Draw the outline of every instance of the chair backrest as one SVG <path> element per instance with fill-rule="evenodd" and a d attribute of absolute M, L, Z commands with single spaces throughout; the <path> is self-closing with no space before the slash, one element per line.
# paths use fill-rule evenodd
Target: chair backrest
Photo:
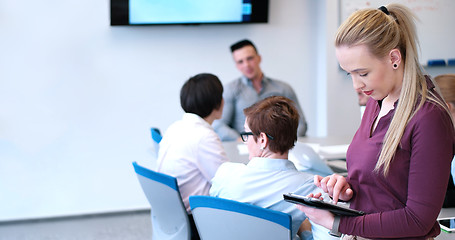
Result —
<path fill-rule="evenodd" d="M 278 239 L 291 239 L 291 231 L 292 227 L 291 220 L 291 216 L 285 213 L 263 208 L 249 204 L 226 199 L 208 196 L 190 196 L 189 200 L 193 215 L 199 234 L 203 240 L 212 240 L 210 239 L 224 240 L 269 239 L 273 240 Z"/>
<path fill-rule="evenodd" d="M 298 170 L 320 175 L 322 176 L 326 176 L 334 173 L 332 169 L 326 164 L 325 160 L 320 157 L 310 146 L 304 143 L 300 142 L 296 142 L 294 147 L 289 153 L 289 158 L 295 165 Z"/>
<path fill-rule="evenodd" d="M 153 128 L 152 126 L 151 131 L 151 136 L 153 143 L 154 157 L 156 158 L 158 157 L 159 149 L 159 144 L 161 141 L 162 140 L 162 136 L 160 130 L 157 128 Z"/>
<path fill-rule="evenodd" d="M 152 239 L 168 240 L 172 239 L 179 240 L 191 239 L 191 229 L 187 213 L 181 198 L 176 178 L 170 176 L 165 174 L 156 172 L 139 165 L 135 162 L 133 162 L 133 166 L 144 193 L 151 206 L 152 228 Z"/>
<path fill-rule="evenodd" d="M 157 128 L 151 128 L 151 136 L 154 142 L 159 143 L 160 143 L 161 139 L 162 141 L 162 136 L 160 130 Z"/>

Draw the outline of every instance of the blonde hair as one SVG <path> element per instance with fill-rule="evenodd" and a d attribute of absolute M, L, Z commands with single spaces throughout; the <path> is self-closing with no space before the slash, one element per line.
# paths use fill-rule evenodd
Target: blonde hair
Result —
<path fill-rule="evenodd" d="M 402 138 L 405 129 L 410 120 L 420 108 L 424 102 L 428 100 L 442 106 L 448 111 L 443 101 L 427 89 L 426 79 L 418 59 L 418 42 L 415 24 L 416 17 L 408 8 L 400 4 L 387 4 L 388 14 L 378 9 L 365 9 L 354 12 L 339 28 L 336 36 L 335 47 L 364 45 L 369 49 L 370 53 L 378 58 L 383 58 L 393 49 L 398 49 L 401 53 L 404 64 L 404 73 L 402 86 L 397 107 L 383 141 L 383 145 L 374 171 L 378 172 L 382 169 L 384 176 L 387 175 L 393 158 Z"/>

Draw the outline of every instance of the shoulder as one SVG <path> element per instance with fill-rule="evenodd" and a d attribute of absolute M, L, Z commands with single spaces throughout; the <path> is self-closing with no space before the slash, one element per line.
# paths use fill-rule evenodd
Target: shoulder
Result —
<path fill-rule="evenodd" d="M 214 181 L 227 178 L 233 178 L 235 175 L 236 174 L 244 170 L 245 168 L 247 166 L 241 163 L 226 162 L 222 164 L 221 164 L 218 169 L 215 175 L 214 180 Z"/>
<path fill-rule="evenodd" d="M 434 124 L 445 122 L 450 122 L 451 124 L 451 120 L 450 116 L 446 110 L 440 105 L 434 102 L 428 101 L 426 101 L 411 120 L 415 124 L 421 124 L 423 120 L 424 121 L 430 121 Z"/>
<path fill-rule="evenodd" d="M 284 177 L 283 180 L 288 182 L 288 185 L 295 189 L 304 188 L 311 190 L 314 188 L 318 188 L 317 187 L 314 183 L 314 175 L 307 172 L 304 172 L 296 170 L 289 170 L 285 171 L 281 171 L 282 176 Z"/>
<path fill-rule="evenodd" d="M 197 125 L 191 130 L 194 137 L 194 141 L 198 141 L 199 143 L 197 144 L 206 144 L 214 142 L 219 142 L 221 145 L 221 141 L 219 137 L 219 136 L 211 126 L 207 126 L 204 124 L 201 124 Z"/>
<path fill-rule="evenodd" d="M 454 129 L 453 124 L 451 118 L 449 114 L 443 107 L 436 103 L 428 101 L 426 101 L 410 121 L 407 127 L 408 132 L 415 136 L 424 135 L 427 137 L 425 138 L 433 137 L 437 139 L 443 139 L 445 138 L 453 140 L 454 133 Z"/>
<path fill-rule="evenodd" d="M 178 121 L 173 122 L 166 130 L 163 135 L 163 139 L 175 136 L 177 136 L 182 130 L 183 129 L 187 128 L 185 127 L 186 123 L 182 120 L 178 120 Z"/>
<path fill-rule="evenodd" d="M 196 144 L 200 141 L 203 141 L 208 138 L 210 142 L 218 136 L 210 125 L 205 120 L 194 114 L 186 114 L 183 120 L 177 122 L 167 130 L 172 129 L 172 132 L 177 133 L 180 137 L 185 138 L 192 139 L 191 141 Z"/>
<path fill-rule="evenodd" d="M 225 172 L 237 170 L 241 170 L 247 167 L 246 166 L 246 165 L 242 163 L 227 162 L 220 165 L 220 166 L 218 171 Z"/>
<path fill-rule="evenodd" d="M 283 91 L 290 92 L 294 92 L 294 91 L 290 84 L 286 82 L 279 80 L 274 79 L 266 77 L 266 78 L 270 85 L 274 86 L 274 87 L 282 89 Z"/>
<path fill-rule="evenodd" d="M 298 188 L 293 192 L 300 195 L 307 195 L 311 193 L 317 193 L 321 192 L 321 188 L 320 190 L 314 183 L 314 179 L 313 175 L 309 174 L 300 174 L 299 176 L 300 180 Z"/>
<path fill-rule="evenodd" d="M 307 185 L 314 185 L 314 175 L 307 172 L 295 171 L 294 176 L 299 179 L 302 186 Z"/>

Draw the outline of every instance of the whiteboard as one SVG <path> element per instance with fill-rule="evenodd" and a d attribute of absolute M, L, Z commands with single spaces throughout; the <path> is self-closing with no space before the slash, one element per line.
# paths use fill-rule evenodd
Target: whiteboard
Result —
<path fill-rule="evenodd" d="M 352 13 L 358 9 L 367 8 L 377 8 L 383 5 L 385 6 L 390 3 L 400 3 L 410 8 L 415 13 L 419 20 L 416 23 L 421 51 L 419 57 L 422 65 L 427 65 L 428 60 L 444 59 L 447 64 L 448 59 L 455 59 L 455 1 L 451 0 L 365 0 L 340 0 L 340 24 Z"/>

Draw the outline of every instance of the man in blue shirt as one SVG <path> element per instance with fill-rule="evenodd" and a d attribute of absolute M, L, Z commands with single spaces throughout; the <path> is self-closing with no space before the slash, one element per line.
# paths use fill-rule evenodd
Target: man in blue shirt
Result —
<path fill-rule="evenodd" d="M 220 137 L 222 141 L 230 141 L 239 139 L 239 134 L 243 129 L 245 118 L 242 110 L 263 99 L 272 96 L 283 96 L 289 98 L 295 103 L 300 115 L 300 119 L 298 131 L 298 136 L 305 136 L 307 129 L 307 123 L 295 93 L 291 86 L 287 83 L 269 78 L 264 75 L 260 67 L 261 57 L 258 53 L 256 48 L 252 42 L 245 39 L 233 44 L 231 48 L 232 55 L 237 69 L 242 73 L 241 77 L 229 83 L 225 86 L 224 99 L 225 103 L 222 118 L 214 122 L 213 126 L 216 132 Z"/>
<path fill-rule="evenodd" d="M 222 163 L 211 181 L 210 195 L 251 204 L 265 208 L 283 212 L 289 214 L 292 219 L 292 232 L 293 240 L 302 239 L 306 240 L 313 239 L 334 239 L 328 234 L 329 230 L 323 226 L 312 224 L 310 232 L 301 224 L 307 218 L 303 211 L 298 210 L 295 204 L 284 201 L 283 194 L 289 192 L 305 196 L 311 193 L 313 194 L 322 192 L 314 183 L 314 175 L 304 172 L 299 172 L 293 163 L 288 159 L 290 150 L 294 147 L 297 137 L 297 131 L 299 123 L 299 113 L 290 99 L 280 96 L 273 96 L 260 101 L 245 109 L 246 120 L 244 124 L 244 130 L 241 134 L 242 141 L 244 141 L 248 150 L 250 162 L 246 165 L 241 163 Z"/>

